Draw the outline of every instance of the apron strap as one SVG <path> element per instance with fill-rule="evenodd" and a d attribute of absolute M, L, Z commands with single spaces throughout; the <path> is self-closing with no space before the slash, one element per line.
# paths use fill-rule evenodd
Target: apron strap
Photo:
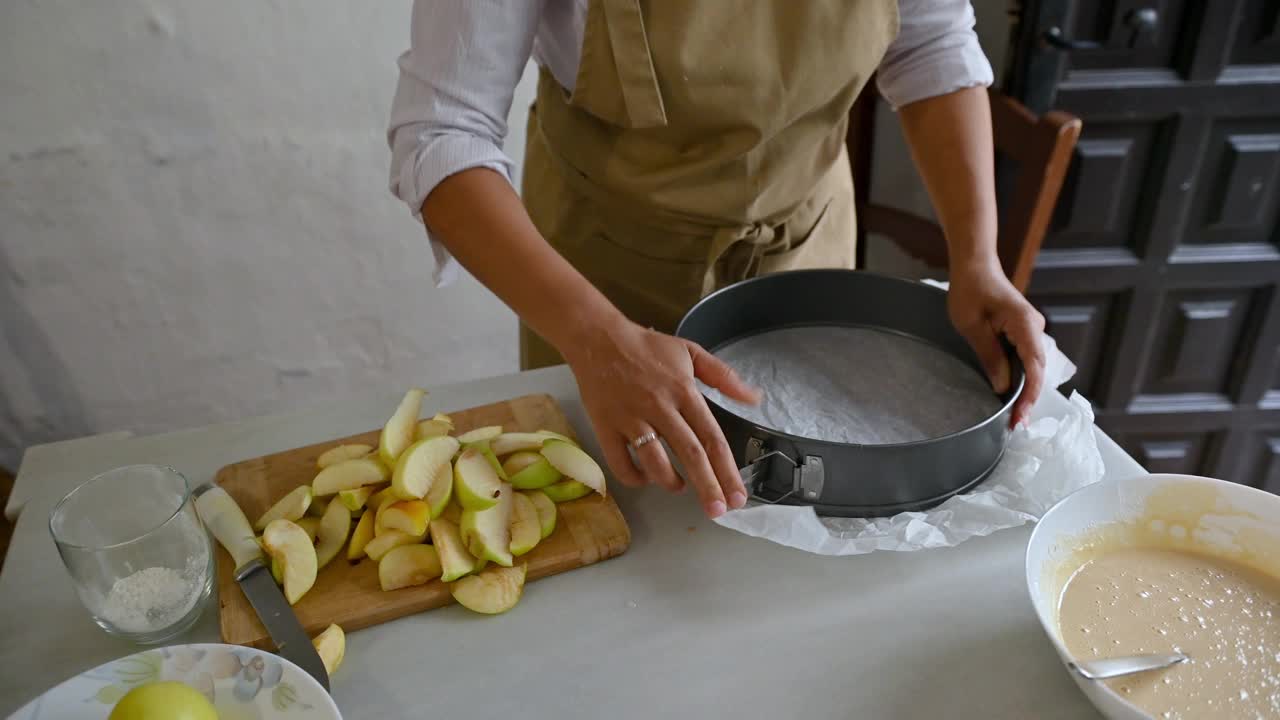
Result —
<path fill-rule="evenodd" d="M 645 128 L 667 126 L 667 119 L 653 64 L 639 0 L 600 0 L 604 15 L 628 117 L 635 128 Z"/>

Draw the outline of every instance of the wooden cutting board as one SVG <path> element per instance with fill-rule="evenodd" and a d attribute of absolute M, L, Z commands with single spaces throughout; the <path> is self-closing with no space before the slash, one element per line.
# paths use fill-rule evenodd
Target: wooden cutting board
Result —
<path fill-rule="evenodd" d="M 293 607 L 308 634 L 315 635 L 334 622 L 348 632 L 454 602 L 446 585 L 437 579 L 425 585 L 388 592 L 380 590 L 376 563 L 366 557 L 354 565 L 346 561 L 345 549 L 319 573 L 312 589 Z M 622 554 L 630 544 L 630 531 L 613 497 L 594 495 L 560 505 L 555 532 L 520 559 L 528 563 L 528 580 L 534 580 L 587 565 Z M 324 450 L 343 443 L 363 443 L 376 446 L 380 431 L 374 431 L 239 462 L 220 469 L 214 480 L 234 498 L 251 522 L 291 489 L 311 482 L 317 472 L 316 459 Z M 547 429 L 574 437 L 573 431 L 554 399 L 546 395 L 532 395 L 448 414 L 454 419 L 456 433 L 487 425 L 502 425 L 506 431 L 530 431 Z M 221 546 L 218 550 L 219 613 L 222 639 L 228 643 L 271 649 L 273 644 L 234 578 L 233 560 Z"/>

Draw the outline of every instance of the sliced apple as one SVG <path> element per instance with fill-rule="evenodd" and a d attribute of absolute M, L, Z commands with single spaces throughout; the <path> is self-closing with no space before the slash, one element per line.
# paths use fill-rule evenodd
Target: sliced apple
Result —
<path fill-rule="evenodd" d="M 433 520 L 441 516 L 451 504 L 453 483 L 453 468 L 452 463 L 446 462 L 438 468 L 436 474 L 424 499 L 431 508 L 431 519 Z"/>
<path fill-rule="evenodd" d="M 286 599 L 291 604 L 295 604 L 314 584 L 318 568 L 316 551 L 311 541 L 300 527 L 290 520 L 277 519 L 268 524 L 263 535 L 263 543 L 274 560 L 278 558 L 283 568 L 283 583 Z"/>
<path fill-rule="evenodd" d="M 509 476 L 517 474 L 521 471 L 532 465 L 547 461 L 538 452 L 530 451 L 518 451 L 511 454 L 504 460 L 503 464 L 504 472 Z"/>
<path fill-rule="evenodd" d="M 393 467 L 402 452 L 414 442 L 422 400 L 426 392 L 419 388 L 412 388 L 407 391 L 394 413 L 384 426 L 380 437 L 378 451 L 380 459 L 389 467 Z"/>
<path fill-rule="evenodd" d="M 539 489 L 560 481 L 563 477 L 560 471 L 555 468 L 547 459 L 537 452 L 521 451 L 510 456 L 504 466 L 507 472 L 508 479 L 514 488 L 525 490 Z"/>
<path fill-rule="evenodd" d="M 442 567 L 442 581 L 451 582 L 473 571 L 476 566 L 476 560 L 464 546 L 457 526 L 448 520 L 438 519 L 430 523 L 430 534 L 432 543 L 436 547 Z"/>
<path fill-rule="evenodd" d="M 305 514 L 318 519 L 323 516 L 332 498 L 328 497 L 316 497 L 313 492 L 313 496 Z"/>
<path fill-rule="evenodd" d="M 379 519 L 384 530 L 399 530 L 411 535 L 425 536 L 430 518 L 430 509 L 428 504 L 421 500 L 410 500 L 406 501 L 398 501 L 386 507 Z"/>
<path fill-rule="evenodd" d="M 274 520 L 281 519 L 296 521 L 304 516 L 312 500 L 312 488 L 308 486 L 300 486 L 289 492 L 264 513 L 253 526 L 255 530 L 262 531 Z"/>
<path fill-rule="evenodd" d="M 354 562 L 365 556 L 365 549 L 368 543 L 374 536 L 374 526 L 375 512 L 367 509 L 361 516 L 352 532 L 347 552 L 348 560 Z"/>
<path fill-rule="evenodd" d="M 574 480 L 567 479 L 539 489 L 550 499 L 556 503 L 563 503 L 581 498 L 591 493 L 591 488 Z"/>
<path fill-rule="evenodd" d="M 540 452 L 552 465 L 564 475 L 583 484 L 602 495 L 607 495 L 606 482 L 604 473 L 594 459 L 579 447 L 563 440 L 549 440 L 542 448 Z"/>
<path fill-rule="evenodd" d="M 317 466 L 320 470 L 343 461 L 364 457 L 375 451 L 372 446 L 365 444 L 344 444 L 328 449 L 317 458 Z"/>
<path fill-rule="evenodd" d="M 520 601 L 526 577 L 527 566 L 523 563 L 517 567 L 496 567 L 486 569 L 479 573 L 465 577 L 452 584 L 451 593 L 454 599 L 464 607 L 475 612 L 486 614 L 499 614 L 512 608 Z"/>
<path fill-rule="evenodd" d="M 463 509 L 480 510 L 495 506 L 498 502 L 502 481 L 483 452 L 476 447 L 466 447 L 454 463 L 454 489 L 459 503 Z"/>
<path fill-rule="evenodd" d="M 520 493 L 529 498 L 534 506 L 538 516 L 541 538 L 544 539 L 548 537 L 554 532 L 558 513 L 555 503 L 543 492 L 536 490 Z"/>
<path fill-rule="evenodd" d="M 351 513 L 344 505 L 335 502 L 331 504 L 325 515 L 320 522 L 316 552 L 318 568 L 322 568 L 330 562 L 339 552 L 347 540 L 351 530 Z"/>
<path fill-rule="evenodd" d="M 332 624 L 313 639 L 313 644 L 322 661 L 327 674 L 331 676 L 335 673 L 342 663 L 345 656 L 345 634 L 341 627 L 336 624 Z"/>
<path fill-rule="evenodd" d="M 461 516 L 460 533 L 469 551 L 478 558 L 490 560 L 497 564 L 508 567 L 512 565 L 510 525 L 513 508 L 513 491 L 508 484 L 500 487 L 497 505 L 483 510 L 474 510 L 464 509 Z"/>
<path fill-rule="evenodd" d="M 380 561 L 389 551 L 397 547 L 422 543 L 422 537 L 408 534 L 400 531 L 390 530 L 370 540 L 365 547 L 365 552 L 367 556 L 376 562 Z"/>
<path fill-rule="evenodd" d="M 453 421 L 446 415 L 438 414 L 430 419 L 420 421 L 417 425 L 415 435 L 415 442 L 426 439 L 450 434 L 454 428 Z"/>
<path fill-rule="evenodd" d="M 490 446 L 494 453 L 500 457 L 521 451 L 537 450 L 548 440 L 547 436 L 536 433 L 511 432 L 502 434 L 490 440 Z"/>
<path fill-rule="evenodd" d="M 457 437 L 458 441 L 463 445 L 467 445 L 478 442 L 491 440 L 501 435 L 503 431 L 502 425 L 495 425 L 477 428 L 462 434 Z"/>
<path fill-rule="evenodd" d="M 366 508 L 376 510 L 389 497 L 395 498 L 391 493 L 390 487 L 386 486 L 369 497 L 365 504 Z"/>
<path fill-rule="evenodd" d="M 390 473 L 386 465 L 375 458 L 366 457 L 344 461 L 330 466 L 319 472 L 313 481 L 311 486 L 315 495 L 323 496 L 332 495 L 344 490 L 353 489 L 371 485 L 376 485 L 386 482 L 390 479 Z"/>
<path fill-rule="evenodd" d="M 362 487 L 339 491 L 337 495 L 337 500 L 352 513 L 356 512 L 364 508 L 369 499 L 378 491 L 378 486 L 374 485 L 367 485 Z"/>
<path fill-rule="evenodd" d="M 516 557 L 524 555 L 533 549 L 542 538 L 541 528 L 537 511 L 530 498 L 520 493 L 512 493 L 512 512 L 510 524 L 510 553 Z"/>
<path fill-rule="evenodd" d="M 456 501 L 448 502 L 440 516 L 443 519 L 456 525 L 460 524 L 462 510 L 460 506 Z"/>
<path fill-rule="evenodd" d="M 502 464 L 490 446 L 490 441 L 484 440 L 472 444 L 468 446 L 476 449 L 482 453 L 499 478 L 505 483 L 508 479 Z"/>
<path fill-rule="evenodd" d="M 442 566 L 436 548 L 430 545 L 416 544 L 396 547 L 387 552 L 379 562 L 378 569 L 380 586 L 383 591 L 390 591 L 425 584 L 442 575 Z"/>
<path fill-rule="evenodd" d="M 393 494 L 387 493 L 376 506 L 370 508 L 375 512 L 374 523 L 374 533 L 375 537 L 380 535 L 387 529 L 382 521 L 382 517 L 387 508 L 400 501 Z"/>
<path fill-rule="evenodd" d="M 308 516 L 295 521 L 298 526 L 306 532 L 313 543 L 316 541 L 321 521 L 319 518 Z"/>
<path fill-rule="evenodd" d="M 534 433 L 549 439 L 559 440 L 575 446 L 579 446 L 577 442 L 571 438 L 562 434 L 552 431 L 544 429 L 540 429 Z"/>
<path fill-rule="evenodd" d="M 459 440 L 446 435 L 418 441 L 405 450 L 396 465 L 391 484 L 392 493 L 404 500 L 421 499 L 427 494 L 441 467 L 447 465 L 459 448 Z"/>
<path fill-rule="evenodd" d="M 270 564 L 270 569 L 273 579 L 277 585 L 283 585 L 284 579 L 284 572 L 283 565 L 278 558 L 272 557 Z"/>

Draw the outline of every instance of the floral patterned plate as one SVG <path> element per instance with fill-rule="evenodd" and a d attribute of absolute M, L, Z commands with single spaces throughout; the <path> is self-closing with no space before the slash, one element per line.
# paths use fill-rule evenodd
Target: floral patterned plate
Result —
<path fill-rule="evenodd" d="M 341 715 L 327 692 L 306 672 L 287 660 L 266 652 L 240 646 L 219 644 L 191 644 L 152 649 L 109 662 L 61 683 L 10 716 L 10 720 L 106 720 L 115 704 L 128 690 L 145 683 L 163 680 L 180 680 L 201 691 L 213 701 L 220 720 L 288 720 L 292 719 L 341 720 Z"/>

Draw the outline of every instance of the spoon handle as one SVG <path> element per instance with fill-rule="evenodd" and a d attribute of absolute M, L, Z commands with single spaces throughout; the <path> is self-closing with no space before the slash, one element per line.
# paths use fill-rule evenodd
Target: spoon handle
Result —
<path fill-rule="evenodd" d="M 1069 667 L 1086 679 L 1099 680 L 1168 667 L 1185 661 L 1189 658 L 1183 653 L 1130 656 L 1068 663 Z"/>

